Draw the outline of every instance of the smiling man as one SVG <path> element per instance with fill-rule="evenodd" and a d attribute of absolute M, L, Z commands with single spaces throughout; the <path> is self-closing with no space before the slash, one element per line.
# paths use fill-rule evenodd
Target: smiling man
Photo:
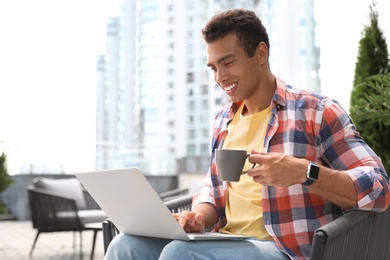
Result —
<path fill-rule="evenodd" d="M 311 241 L 315 230 L 351 209 L 360 210 L 383 211 L 388 207 L 390 200 L 388 178 L 381 161 L 362 139 L 347 114 L 336 101 L 313 92 L 299 89 L 286 84 L 271 72 L 268 58 L 270 46 L 267 33 L 259 18 L 251 11 L 238 9 L 228 11 L 215 16 L 208 22 L 202 32 L 207 45 L 207 65 L 213 71 L 215 81 L 228 96 L 232 102 L 221 109 L 214 120 L 210 167 L 200 192 L 194 197 L 192 211 L 183 212 L 175 216 L 186 232 L 199 232 L 211 226 L 216 232 L 246 235 L 252 237 L 244 240 L 190 242 L 123 235 L 119 235 L 110 243 L 106 259 L 308 259 L 310 255 Z M 244 149 L 251 153 L 248 162 L 259 165 L 242 175 L 239 182 L 224 182 L 220 180 L 215 163 L 215 149 Z"/>

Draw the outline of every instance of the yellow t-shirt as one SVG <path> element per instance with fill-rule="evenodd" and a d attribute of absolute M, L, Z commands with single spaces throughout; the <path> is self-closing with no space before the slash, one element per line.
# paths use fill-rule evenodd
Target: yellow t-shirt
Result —
<path fill-rule="evenodd" d="M 239 182 L 228 182 L 228 194 L 226 204 L 226 213 L 227 223 L 224 227 L 220 228 L 220 232 L 225 233 L 239 234 L 253 236 L 265 240 L 273 240 L 266 230 L 264 226 L 262 210 L 262 187 L 259 183 L 255 183 L 247 174 L 242 174 Z M 271 114 L 271 108 L 269 107 L 262 111 L 246 117 L 242 116 L 243 103 L 228 126 L 228 133 L 223 146 L 224 149 L 239 149 L 246 150 L 249 154 L 252 148 L 259 152 L 263 152 L 264 141 L 268 124 Z M 243 170 L 248 170 L 251 166 L 247 160 Z"/>

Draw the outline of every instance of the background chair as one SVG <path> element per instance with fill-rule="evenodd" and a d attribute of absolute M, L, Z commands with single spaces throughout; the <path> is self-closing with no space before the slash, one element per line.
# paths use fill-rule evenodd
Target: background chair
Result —
<path fill-rule="evenodd" d="M 390 241 L 389 237 L 390 231 L 390 206 L 386 211 L 382 212 L 352 211 L 325 225 L 315 231 L 311 250 L 310 259 L 317 260 L 333 260 L 337 259 L 350 260 L 389 259 L 390 259 Z M 184 210 L 191 210 L 193 193 L 173 200 L 165 202 L 168 208 L 174 213 L 180 212 Z M 110 242 L 120 232 L 111 221 L 108 219 L 103 222 L 104 253 L 106 251 Z"/>
<path fill-rule="evenodd" d="M 178 188 L 176 189 L 175 189 L 167 191 L 160 193 L 159 192 L 159 196 L 164 202 L 167 201 L 180 197 L 189 193 L 189 188 Z"/>
<path fill-rule="evenodd" d="M 93 245 L 91 253 L 91 260 L 93 257 L 97 232 L 101 230 L 101 226 L 91 225 L 91 223 L 100 223 L 107 218 L 106 214 L 99 208 L 96 203 L 92 203 L 93 199 L 89 196 L 84 195 L 86 192 L 76 178 L 62 179 L 35 178 L 32 185 L 27 186 L 31 216 L 33 227 L 38 230 L 30 252 L 31 257 L 40 233 L 47 232 L 57 232 L 68 231 L 79 232 L 80 236 L 80 258 L 82 258 L 82 231 L 91 230 L 94 232 L 93 241 Z M 74 245 L 75 243 L 75 235 L 74 237 Z"/>

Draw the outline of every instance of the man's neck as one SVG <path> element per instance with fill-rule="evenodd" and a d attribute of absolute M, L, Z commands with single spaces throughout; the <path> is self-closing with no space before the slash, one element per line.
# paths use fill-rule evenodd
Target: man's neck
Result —
<path fill-rule="evenodd" d="M 249 99 L 244 100 L 244 107 L 242 113 L 245 116 L 247 116 L 264 110 L 270 106 L 273 97 L 276 89 L 276 81 L 275 77 L 271 74 L 269 78 L 259 87 L 259 91 L 257 95 L 252 97 Z"/>

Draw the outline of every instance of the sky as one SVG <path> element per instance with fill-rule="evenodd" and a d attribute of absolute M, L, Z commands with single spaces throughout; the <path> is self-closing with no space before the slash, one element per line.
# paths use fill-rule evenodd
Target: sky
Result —
<path fill-rule="evenodd" d="M 0 5 L 0 140 L 0 153 L 5 146 L 11 173 L 16 173 L 21 165 L 45 165 L 59 169 L 62 164 L 65 171 L 86 171 L 94 169 L 95 117 L 96 57 L 105 51 L 105 32 L 106 18 L 110 11 L 109 0 L 1 0 Z"/>
<path fill-rule="evenodd" d="M 118 13 L 114 0 L 1 0 L 0 6 L 0 153 L 4 148 L 8 156 L 10 174 L 19 173 L 19 167 L 23 165 L 34 165 L 34 170 L 43 165 L 59 170 L 61 165 L 66 173 L 94 170 L 95 146 L 95 116 L 96 56 L 105 52 L 105 29 L 107 16 Z M 319 28 L 321 43 L 321 64 L 322 92 L 338 100 L 344 108 L 348 109 L 358 45 L 364 25 L 368 23 L 369 6 L 370 0 L 329 0 L 320 2 Z M 390 0 L 378 0 L 379 24 L 390 44 Z"/>
<path fill-rule="evenodd" d="M 345 110 L 349 109 L 350 94 L 353 82 L 355 66 L 357 59 L 359 43 L 364 26 L 369 24 L 369 4 L 373 1 L 369 0 L 361 0 L 357 1 L 353 0 L 318 0 L 319 20 L 318 18 L 321 50 L 321 81 L 322 93 L 338 100 Z M 377 0 L 377 8 L 379 16 L 379 27 L 383 32 L 386 39 L 389 52 L 390 50 L 390 0 Z"/>

